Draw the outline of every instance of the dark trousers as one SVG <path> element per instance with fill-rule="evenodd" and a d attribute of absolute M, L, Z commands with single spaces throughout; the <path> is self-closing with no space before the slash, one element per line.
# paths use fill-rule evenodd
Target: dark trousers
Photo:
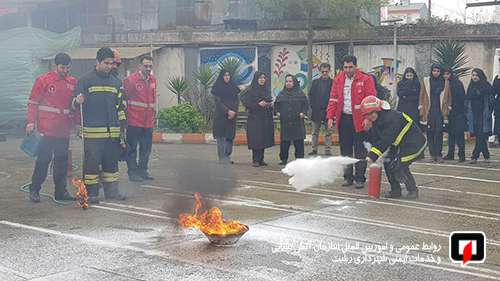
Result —
<path fill-rule="evenodd" d="M 127 159 L 128 175 L 132 174 L 143 175 L 147 174 L 149 158 L 151 153 L 152 147 L 152 140 L 153 128 L 144 128 L 129 126 L 127 130 L 127 136 L 128 154 Z M 139 146 L 139 158 L 137 162 L 137 152 Z"/>
<path fill-rule="evenodd" d="M 464 133 L 462 132 L 460 133 L 449 133 L 448 136 L 448 156 L 452 159 L 454 158 L 455 152 L 455 145 L 459 146 L 458 147 L 458 154 L 459 158 L 465 158 L 465 142 Z"/>
<path fill-rule="evenodd" d="M 294 140 L 292 141 L 281 141 L 280 146 L 280 160 L 284 162 L 288 162 L 289 153 L 289 149 L 293 141 L 293 143 L 295 151 L 295 158 L 297 159 L 304 158 L 304 140 Z"/>
<path fill-rule="evenodd" d="M 397 165 L 392 164 L 389 162 L 385 162 L 384 167 L 390 186 L 391 190 L 391 194 L 396 195 L 401 195 L 401 187 L 400 183 L 403 182 L 407 188 L 408 192 L 415 191 L 417 190 L 416 182 L 410 170 L 411 163 L 400 163 Z"/>
<path fill-rule="evenodd" d="M 432 158 L 438 158 L 442 157 L 443 139 L 443 132 L 442 130 L 428 129 L 427 132 L 427 140 L 430 154 Z"/>
<path fill-rule="evenodd" d="M 487 144 L 488 139 L 487 135 L 484 133 L 477 133 L 476 135 L 475 133 L 476 139 L 475 146 L 472 155 L 472 159 L 476 159 L 475 160 L 479 159 L 481 153 L 482 153 L 485 159 L 489 159 L 490 155 L 488 147 L 488 142 Z"/>
<path fill-rule="evenodd" d="M 253 163 L 260 163 L 264 162 L 264 149 L 252 149 L 252 155 Z"/>
<path fill-rule="evenodd" d="M 40 145 L 38 155 L 35 164 L 35 168 L 32 177 L 31 191 L 39 192 L 45 179 L 46 179 L 50 162 L 54 159 L 53 168 L 53 178 L 55 186 L 55 196 L 62 196 L 66 191 L 68 164 L 68 158 L 69 138 L 57 138 L 44 136 Z"/>
<path fill-rule="evenodd" d="M 363 143 L 366 139 L 366 135 L 364 132 L 358 133 L 355 130 L 352 115 L 342 114 L 342 116 L 339 125 L 339 130 L 340 152 L 342 156 L 353 157 L 361 160 L 365 160 L 367 155 L 367 151 Z M 347 166 L 344 172 L 344 179 L 348 181 L 355 181 L 363 184 L 366 180 L 365 174 L 367 166 L 366 161 L 359 161 L 359 162 L 355 164 L 355 173 L 353 176 L 353 165 Z"/>
<path fill-rule="evenodd" d="M 102 180 L 105 194 L 107 198 L 111 198 L 118 194 L 118 182 L 119 178 L 118 167 L 118 163 L 121 151 L 120 143 L 119 139 L 85 139 L 84 150 L 85 148 L 84 163 L 84 180 L 89 196 L 97 197 L 99 193 L 100 180 Z"/>
<path fill-rule="evenodd" d="M 217 139 L 216 137 L 217 148 L 217 152 L 219 161 L 224 161 L 229 162 L 233 151 L 233 141 L 232 139 L 228 139 L 224 137 L 218 137 Z"/>

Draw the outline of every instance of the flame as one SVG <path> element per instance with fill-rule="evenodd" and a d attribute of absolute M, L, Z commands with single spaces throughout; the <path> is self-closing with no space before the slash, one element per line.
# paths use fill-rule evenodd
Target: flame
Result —
<path fill-rule="evenodd" d="M 78 204 L 81 208 L 85 210 L 86 209 L 89 207 L 88 200 L 88 196 L 86 188 L 84 183 L 83 180 L 79 179 L 72 179 L 72 183 L 77 189 L 76 196 Z"/>
<path fill-rule="evenodd" d="M 247 231 L 248 227 L 238 221 L 232 220 L 224 221 L 221 210 L 219 208 L 215 207 L 205 211 L 200 214 L 200 210 L 202 209 L 202 198 L 200 193 L 194 193 L 195 201 L 195 209 L 194 214 L 181 213 L 179 216 L 179 220 L 181 227 L 186 228 L 191 228 L 191 227 L 199 229 L 204 233 L 208 235 L 221 235 L 221 236 L 238 234 Z"/>

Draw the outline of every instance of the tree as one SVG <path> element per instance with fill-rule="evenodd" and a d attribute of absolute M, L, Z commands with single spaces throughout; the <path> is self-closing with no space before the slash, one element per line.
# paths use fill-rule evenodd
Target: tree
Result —
<path fill-rule="evenodd" d="M 360 11 L 365 10 L 378 9 L 387 0 L 257 0 L 258 5 L 266 18 L 278 21 L 290 19 L 299 20 L 305 20 L 307 32 L 307 50 L 308 72 L 308 81 L 312 80 L 313 57 L 314 21 L 328 19 L 330 27 L 335 28 L 346 29 L 350 35 L 355 29 L 361 25 L 361 15 Z"/>
<path fill-rule="evenodd" d="M 184 95 L 184 93 L 188 90 L 189 86 L 187 81 L 182 77 L 178 76 L 174 76 L 169 79 L 167 86 L 168 89 L 177 95 L 177 104 L 181 104 L 181 99 Z"/>
<path fill-rule="evenodd" d="M 470 58 L 466 55 L 465 50 L 465 44 L 457 41 L 441 41 L 434 47 L 433 54 L 434 57 L 433 62 L 439 64 L 445 68 L 451 68 L 457 77 L 462 77 L 467 75 L 471 69 L 471 67 L 464 67 L 469 62 Z"/>

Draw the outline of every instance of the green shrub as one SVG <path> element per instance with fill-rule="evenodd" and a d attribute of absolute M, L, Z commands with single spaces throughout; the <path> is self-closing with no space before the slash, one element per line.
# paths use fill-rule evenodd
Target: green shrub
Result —
<path fill-rule="evenodd" d="M 160 128 L 177 133 L 200 133 L 202 130 L 205 122 L 202 115 L 194 109 L 192 105 L 188 103 L 183 103 L 166 109 L 162 111 L 158 114 L 159 124 Z"/>

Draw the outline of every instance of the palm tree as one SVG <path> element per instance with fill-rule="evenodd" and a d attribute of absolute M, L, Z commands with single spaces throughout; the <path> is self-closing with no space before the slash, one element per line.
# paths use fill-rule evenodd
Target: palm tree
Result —
<path fill-rule="evenodd" d="M 471 60 L 465 53 L 465 44 L 457 41 L 441 41 L 434 47 L 433 54 L 434 57 L 433 62 L 439 64 L 445 68 L 451 68 L 457 77 L 462 77 L 467 75 L 472 68 L 464 66 Z"/>
<path fill-rule="evenodd" d="M 168 89 L 177 95 L 177 103 L 180 104 L 181 102 L 181 96 L 182 98 L 187 90 L 188 90 L 189 86 L 187 82 L 184 78 L 185 77 L 178 76 L 174 76 L 169 79 L 167 86 Z"/>
<path fill-rule="evenodd" d="M 218 63 L 218 65 L 219 71 L 223 69 L 229 72 L 233 80 L 233 81 L 237 81 L 237 76 L 236 78 L 239 68 L 240 68 L 242 63 L 240 59 L 235 57 L 229 57 Z"/>
<path fill-rule="evenodd" d="M 215 103 L 213 98 L 210 94 L 209 91 L 214 81 L 216 73 L 212 72 L 211 68 L 207 66 L 201 66 L 198 70 L 193 73 L 194 81 L 193 81 L 195 86 L 191 88 L 193 96 L 192 97 L 191 104 L 204 116 L 206 123 L 207 127 L 209 127 L 213 118 Z"/>

